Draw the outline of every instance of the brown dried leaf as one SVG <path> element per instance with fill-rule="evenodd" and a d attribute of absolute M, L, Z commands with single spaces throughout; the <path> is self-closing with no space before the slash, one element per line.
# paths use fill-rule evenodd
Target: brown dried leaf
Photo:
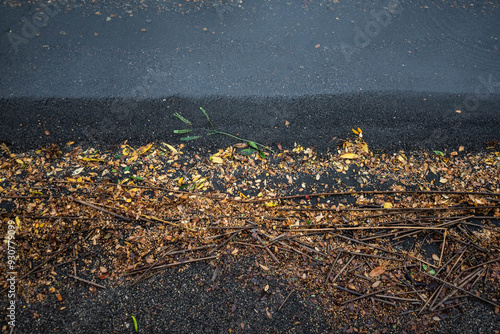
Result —
<path fill-rule="evenodd" d="M 98 275 L 98 278 L 102 280 L 103 280 L 109 277 L 110 274 L 109 273 L 105 273 L 105 274 Z"/>
<path fill-rule="evenodd" d="M 272 315 L 269 311 L 268 309 L 270 308 L 266 307 L 266 314 L 269 319 L 272 319 Z"/>
<path fill-rule="evenodd" d="M 263 270 L 268 271 L 269 269 L 270 268 L 266 266 L 259 263 L 259 265 Z"/>
<path fill-rule="evenodd" d="M 379 266 L 375 268 L 369 273 L 369 274 L 370 277 L 374 277 L 382 275 L 386 270 L 387 269 L 383 266 Z"/>

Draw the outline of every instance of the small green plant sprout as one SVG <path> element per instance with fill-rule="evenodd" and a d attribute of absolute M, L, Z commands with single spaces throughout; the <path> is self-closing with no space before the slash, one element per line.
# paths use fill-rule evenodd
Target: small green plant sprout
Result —
<path fill-rule="evenodd" d="M 266 159 L 266 156 L 264 152 L 266 150 L 270 152 L 275 153 L 273 150 L 266 146 L 257 142 L 241 138 L 225 132 L 217 130 L 211 121 L 209 115 L 202 106 L 200 109 L 205 116 L 210 126 L 210 129 L 202 128 L 201 130 L 206 132 L 207 135 L 214 135 L 218 134 L 227 136 L 243 142 L 247 143 L 248 147 L 240 151 L 240 154 L 245 155 L 250 155 L 256 153 L 258 153 L 261 158 Z M 174 113 L 174 116 L 180 120 L 184 123 L 192 126 L 192 122 L 187 119 L 178 113 Z M 197 135 L 191 135 L 180 138 L 181 141 L 186 141 L 195 140 L 203 136 Z M 191 127 L 186 129 L 176 130 L 172 131 L 176 134 L 185 134 L 189 133 L 194 130 Z"/>
<path fill-rule="evenodd" d="M 134 326 L 135 332 L 138 332 L 138 327 L 136 319 L 134 316 L 131 316 L 134 323 Z"/>

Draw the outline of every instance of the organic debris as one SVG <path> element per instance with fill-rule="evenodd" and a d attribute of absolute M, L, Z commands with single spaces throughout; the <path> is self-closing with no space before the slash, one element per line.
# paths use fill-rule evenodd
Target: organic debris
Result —
<path fill-rule="evenodd" d="M 241 155 L 232 147 L 204 157 L 182 153 L 185 145 L 151 144 L 135 149 L 124 143 L 119 152 L 100 152 L 94 149 L 69 148 L 58 158 L 54 150 L 41 150 L 31 154 L 6 154 L 0 161 L 0 211 L 4 236 L 9 221 L 16 221 L 18 295 L 29 302 L 42 301 L 52 294 L 62 303 L 64 299 L 57 289 L 47 287 L 54 282 L 85 284 L 93 291 L 123 284 L 140 284 L 167 270 L 180 270 L 188 264 L 203 261 L 216 268 L 224 267 L 224 258 L 257 256 L 256 267 L 267 275 L 280 275 L 296 288 L 274 309 L 281 310 L 294 291 L 327 315 L 331 326 L 350 332 L 359 330 L 354 324 L 363 324 L 365 331 L 377 331 L 388 325 L 416 332 L 431 328 L 453 308 L 459 308 L 469 297 L 490 305 L 497 314 L 500 306 L 498 290 L 500 278 L 499 247 L 500 190 L 499 153 L 495 151 L 473 155 L 455 152 L 448 154 L 409 153 L 373 154 L 357 129 L 357 139 L 343 142 L 335 154 L 318 157 L 313 149 L 299 146 L 267 157 Z M 272 310 L 266 308 L 265 317 L 272 319 Z M 1 277 L 1 285 L 7 290 L 6 277 Z M 1 270 L 8 271 L 3 261 Z"/>

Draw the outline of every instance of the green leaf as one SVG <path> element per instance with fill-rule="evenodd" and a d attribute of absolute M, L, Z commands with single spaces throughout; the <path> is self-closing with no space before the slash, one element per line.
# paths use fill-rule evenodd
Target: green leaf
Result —
<path fill-rule="evenodd" d="M 174 116 L 181 120 L 182 121 L 187 124 L 191 124 L 189 125 L 193 124 L 187 119 L 182 116 L 178 113 L 174 113 Z"/>
<path fill-rule="evenodd" d="M 114 173 L 116 173 L 118 171 L 115 169 L 110 170 Z"/>
<path fill-rule="evenodd" d="M 133 320 L 134 324 L 135 331 L 138 332 L 138 327 L 137 322 L 134 316 L 131 316 Z"/>
<path fill-rule="evenodd" d="M 434 275 L 437 273 L 432 269 L 428 271 L 429 274 Z"/>
<path fill-rule="evenodd" d="M 253 149 L 247 148 L 248 149 L 244 149 L 240 151 L 240 154 L 246 156 L 250 155 L 257 152 L 257 151 Z"/>
<path fill-rule="evenodd" d="M 180 188 L 180 189 L 184 189 L 187 188 L 187 184 L 183 184 L 185 185 L 181 185 Z"/>
<path fill-rule="evenodd" d="M 128 166 L 124 168 L 124 171 L 129 171 L 129 166 Z"/>
<path fill-rule="evenodd" d="M 248 144 L 250 147 L 255 149 L 258 150 L 258 147 L 256 143 L 252 141 L 248 141 Z"/>
<path fill-rule="evenodd" d="M 424 264 L 423 264 L 422 267 L 426 272 L 428 268 L 428 266 Z"/>
<path fill-rule="evenodd" d="M 121 153 L 116 155 L 115 154 L 114 159 L 118 159 L 121 158 L 122 154 Z"/>
<path fill-rule="evenodd" d="M 200 109 L 204 114 L 206 117 L 212 128 L 214 128 L 214 127 L 209 117 L 207 112 L 203 109 L 205 108 L 200 107 Z"/>
<path fill-rule="evenodd" d="M 444 153 L 440 151 L 435 150 L 433 151 L 436 155 L 440 156 L 444 156 Z"/>
<path fill-rule="evenodd" d="M 202 136 L 186 136 L 188 137 L 183 137 L 179 139 L 182 141 L 186 141 L 195 140 L 201 137 Z"/>
<path fill-rule="evenodd" d="M 139 180 L 142 181 L 144 179 L 140 176 L 130 176 L 131 179 Z"/>
<path fill-rule="evenodd" d="M 192 129 L 184 129 L 182 130 L 174 130 L 173 132 L 177 134 L 184 134 L 192 131 Z"/>
<path fill-rule="evenodd" d="M 264 152 L 260 151 L 259 150 L 259 155 L 262 159 L 266 159 L 267 157 Z"/>

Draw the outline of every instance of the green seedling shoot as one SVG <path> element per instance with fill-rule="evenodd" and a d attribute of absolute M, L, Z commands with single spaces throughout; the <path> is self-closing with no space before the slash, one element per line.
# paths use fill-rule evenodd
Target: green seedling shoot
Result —
<path fill-rule="evenodd" d="M 134 316 L 131 316 L 134 323 L 134 326 L 135 332 L 138 332 L 138 327 L 136 319 Z"/>
<path fill-rule="evenodd" d="M 247 143 L 249 147 L 240 151 L 240 154 L 245 155 L 250 155 L 256 153 L 258 153 L 261 158 L 265 159 L 266 157 L 264 150 L 275 153 L 273 150 L 266 146 L 257 142 L 241 138 L 231 134 L 221 131 L 217 130 L 211 121 L 209 115 L 202 106 L 200 109 L 205 116 L 211 128 L 210 129 L 202 128 L 201 130 L 206 132 L 207 135 L 214 135 L 218 134 L 227 136 Z M 178 113 L 174 113 L 174 116 L 180 120 L 185 124 L 192 125 L 191 121 L 190 121 Z M 189 141 L 198 139 L 203 136 L 197 135 L 192 136 L 186 136 L 179 139 L 182 141 Z M 185 134 L 193 131 L 192 127 L 187 129 L 182 129 L 172 131 L 176 134 Z"/>

